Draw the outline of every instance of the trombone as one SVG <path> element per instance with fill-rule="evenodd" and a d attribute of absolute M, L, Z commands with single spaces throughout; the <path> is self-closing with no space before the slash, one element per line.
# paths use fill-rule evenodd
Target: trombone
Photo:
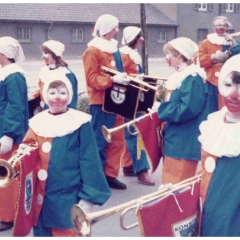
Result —
<path fill-rule="evenodd" d="M 4 188 L 10 185 L 14 179 L 20 172 L 18 161 L 19 161 L 26 155 L 30 153 L 30 151 L 31 151 L 38 148 L 38 147 L 37 143 L 32 143 L 28 145 L 24 144 L 21 144 L 21 147 L 17 150 L 16 154 L 12 156 L 9 160 L 0 159 L 0 188 Z"/>
<path fill-rule="evenodd" d="M 137 122 L 147 117 L 152 115 L 155 111 L 151 110 L 153 111 L 150 111 L 149 113 L 132 120 L 133 121 L 130 121 L 117 127 L 109 129 L 105 127 L 107 126 L 102 126 L 102 132 L 106 140 L 106 141 L 110 143 L 111 142 L 111 138 L 114 133 L 126 127 L 127 127 L 130 134 L 133 135 L 135 135 L 139 132 L 134 132 L 133 134 L 130 130 L 130 126 L 136 122 Z"/>
<path fill-rule="evenodd" d="M 143 91 L 149 91 L 147 90 L 151 89 L 155 91 L 158 91 L 159 87 L 160 86 L 153 86 L 148 83 L 141 80 L 137 80 L 137 79 L 131 76 L 127 75 L 127 76 L 124 74 L 115 70 L 101 65 L 101 69 L 105 71 L 105 72 L 112 73 L 116 75 L 120 75 L 130 80 L 143 86 L 144 87 L 139 87 L 135 85 L 129 84 L 132 85 L 134 87 L 139 89 Z M 147 89 L 143 88 L 146 87 Z"/>
<path fill-rule="evenodd" d="M 170 186 L 166 185 L 167 186 L 163 185 L 163 188 L 155 192 L 119 205 L 108 209 L 90 213 L 86 213 L 84 209 L 77 204 L 73 205 L 71 209 L 71 220 L 76 233 L 80 236 L 86 237 L 91 236 L 91 229 L 92 225 L 103 219 L 121 211 L 124 211 L 121 215 L 120 221 L 120 225 L 123 230 L 128 230 L 138 226 L 138 222 L 127 227 L 124 226 L 123 221 L 125 215 L 127 211 L 137 209 L 144 204 L 150 203 L 155 200 L 159 200 L 163 197 L 165 197 L 177 191 L 187 187 L 192 186 L 201 179 L 201 174 L 200 174 L 190 178 L 182 181 L 176 184 Z"/>

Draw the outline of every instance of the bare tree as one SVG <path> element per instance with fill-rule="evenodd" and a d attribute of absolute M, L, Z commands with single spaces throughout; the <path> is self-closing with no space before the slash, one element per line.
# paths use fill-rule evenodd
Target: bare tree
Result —
<path fill-rule="evenodd" d="M 148 40 L 147 36 L 146 19 L 145 4 L 140 4 L 140 14 L 141 24 L 141 28 L 143 33 L 144 41 L 142 47 L 142 62 L 143 70 L 146 75 L 148 74 L 148 57 L 147 44 Z"/>

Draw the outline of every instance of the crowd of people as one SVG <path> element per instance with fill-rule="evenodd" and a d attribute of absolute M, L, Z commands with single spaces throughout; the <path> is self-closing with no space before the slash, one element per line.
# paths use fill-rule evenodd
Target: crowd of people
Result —
<path fill-rule="evenodd" d="M 122 166 L 124 176 L 136 176 L 139 183 L 149 186 L 156 185 L 148 172 L 150 168 L 149 160 L 146 152 L 143 148 L 138 154 L 138 135 L 131 135 L 127 129 L 122 129 L 114 133 L 110 143 L 106 140 L 102 132 L 103 125 L 109 129 L 117 127 L 129 122 L 127 118 L 116 113 L 110 113 L 103 110 L 105 89 L 115 86 L 125 87 L 131 83 L 127 75 L 134 75 L 137 80 L 142 80 L 143 69 L 141 57 L 138 50 L 144 40 L 142 30 L 135 26 L 128 26 L 123 29 L 123 35 L 120 47 L 116 38 L 119 31 L 119 21 L 114 15 L 104 14 L 95 22 L 93 37 L 82 56 L 90 105 L 90 115 L 76 110 L 78 94 L 78 80 L 62 57 L 65 48 L 64 44 L 56 40 L 45 41 L 40 47 L 45 65 L 39 72 L 38 92 L 28 94 L 24 70 L 17 65 L 25 59 L 22 48 L 18 41 L 11 37 L 0 37 L 0 123 L 0 158 L 7 160 L 11 158 L 20 145 L 34 142 L 38 144 L 36 189 L 33 196 L 33 236 L 77 236 L 70 219 L 70 209 L 76 203 L 87 212 L 91 212 L 94 204 L 102 206 L 111 196 L 111 189 L 126 190 L 128 185 L 118 180 L 119 171 Z M 169 66 L 176 70 L 168 79 L 165 85 L 166 91 L 164 101 L 153 105 L 152 111 L 156 111 L 161 123 L 163 166 L 161 177 L 161 184 L 175 184 L 194 176 L 199 170 L 202 174 L 200 192 L 201 206 L 199 224 L 199 236 L 239 236 L 240 232 L 237 227 L 240 220 L 237 216 L 239 207 L 238 198 L 239 192 L 234 183 L 238 178 L 238 162 L 240 158 L 238 125 L 240 120 L 240 68 L 237 64 L 240 59 L 240 44 L 226 32 L 232 27 L 230 22 L 225 16 L 217 16 L 213 21 L 214 33 L 208 34 L 206 39 L 198 45 L 189 38 L 181 37 L 172 40 L 165 44 L 162 50 L 166 55 L 165 59 Z M 0 232 L 13 227 L 18 193 L 18 181 L 16 177 L 11 185 L 0 189 Z M 40 110 L 34 114 L 29 112 L 28 100 L 40 99 Z M 102 70 L 101 65 L 117 71 L 117 74 L 111 75 Z M 142 116 L 147 112 L 137 112 L 136 118 Z M 137 130 L 132 126 L 132 132 Z"/>

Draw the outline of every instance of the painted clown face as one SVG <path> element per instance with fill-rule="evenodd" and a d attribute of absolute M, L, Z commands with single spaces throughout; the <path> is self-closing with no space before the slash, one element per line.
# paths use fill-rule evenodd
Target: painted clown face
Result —
<path fill-rule="evenodd" d="M 219 90 L 223 98 L 225 106 L 228 108 L 229 112 L 235 112 L 233 113 L 240 112 L 240 83 L 234 83 L 232 79 L 232 73 L 231 73 L 227 75 L 225 79 L 223 79 L 219 87 Z"/>
<path fill-rule="evenodd" d="M 225 34 L 228 29 L 228 25 L 226 23 L 223 19 L 216 19 L 214 23 L 214 29 L 218 36 L 223 36 Z"/>
<path fill-rule="evenodd" d="M 67 111 L 67 107 L 69 99 L 69 94 L 65 84 L 63 84 L 57 87 L 53 88 L 50 87 L 48 90 L 47 95 L 47 96 L 49 108 L 51 113 L 57 114 L 58 113 L 62 113 Z"/>

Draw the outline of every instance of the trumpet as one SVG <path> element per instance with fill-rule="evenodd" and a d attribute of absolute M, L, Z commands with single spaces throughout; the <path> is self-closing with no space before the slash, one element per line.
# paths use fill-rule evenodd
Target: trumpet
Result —
<path fill-rule="evenodd" d="M 91 213 L 87 213 L 77 204 L 73 205 L 71 209 L 71 220 L 76 233 L 80 236 L 86 237 L 91 236 L 91 226 L 96 223 L 103 219 L 121 211 L 124 211 L 121 215 L 120 221 L 120 225 L 123 230 L 128 230 L 138 226 L 138 223 L 131 224 L 130 226 L 125 227 L 123 223 L 124 223 L 124 217 L 127 211 L 137 209 L 141 205 L 149 203 L 153 201 L 158 200 L 182 189 L 187 187 L 192 186 L 202 178 L 200 174 L 190 178 L 182 181 L 178 183 L 171 186 L 171 188 L 167 186 L 155 192 L 119 205 L 105 210 L 101 210 L 96 212 Z"/>
<path fill-rule="evenodd" d="M 102 132 L 106 140 L 106 141 L 110 143 L 111 142 L 111 138 L 114 133 L 126 127 L 127 127 L 130 134 L 133 135 L 135 135 L 139 132 L 134 132 L 133 134 L 130 130 L 130 126 L 136 122 L 137 122 L 147 117 L 152 115 L 155 111 L 150 111 L 149 113 L 142 116 L 119 126 L 114 128 L 108 129 L 107 130 L 106 126 L 102 126 Z"/>
<path fill-rule="evenodd" d="M 17 177 L 20 172 L 19 166 L 18 162 L 27 154 L 29 154 L 30 151 L 38 148 L 38 147 L 37 143 L 32 143 L 28 145 L 22 144 L 19 150 L 17 150 L 16 154 L 11 157 L 8 161 L 1 159 L 0 160 L 0 188 L 4 188 L 10 185 L 14 179 L 16 177 Z"/>
<path fill-rule="evenodd" d="M 138 80 L 135 78 L 131 76 L 127 75 L 127 76 L 124 74 L 115 70 L 104 66 L 100 66 L 102 70 L 106 71 L 104 72 L 112 73 L 116 75 L 123 75 L 121 76 L 125 77 L 130 80 L 143 86 L 144 87 L 139 87 L 135 85 L 132 85 L 133 87 L 138 88 L 143 91 L 149 91 L 147 90 L 151 89 L 155 91 L 158 91 L 159 87 L 160 86 L 153 86 L 146 82 L 139 80 Z M 146 87 L 147 89 L 143 88 Z"/>

